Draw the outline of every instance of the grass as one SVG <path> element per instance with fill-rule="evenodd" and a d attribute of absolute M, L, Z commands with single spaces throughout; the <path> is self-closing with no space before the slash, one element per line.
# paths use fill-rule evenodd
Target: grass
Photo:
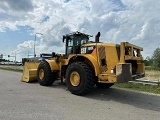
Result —
<path fill-rule="evenodd" d="M 5 70 L 18 72 L 22 72 L 23 70 L 18 69 L 14 69 L 9 67 L 6 68 L 0 67 L 1 70 Z"/>
<path fill-rule="evenodd" d="M 153 70 L 160 71 L 160 68 L 157 68 L 153 66 L 145 66 L 145 70 Z"/>
<path fill-rule="evenodd" d="M 159 79 L 160 81 L 160 71 L 154 70 L 146 70 L 145 73 L 145 78 L 148 79 Z"/>
<path fill-rule="evenodd" d="M 146 92 L 158 94 L 160 94 L 160 87 L 158 86 L 152 85 L 148 85 L 133 83 L 121 83 L 117 84 L 117 82 L 114 86 L 118 88 L 123 88 L 132 90 L 136 90 Z"/>

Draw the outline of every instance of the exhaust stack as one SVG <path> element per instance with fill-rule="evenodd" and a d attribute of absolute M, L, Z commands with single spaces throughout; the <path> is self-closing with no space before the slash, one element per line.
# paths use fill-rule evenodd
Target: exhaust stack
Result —
<path fill-rule="evenodd" d="M 99 31 L 95 37 L 95 42 L 98 43 L 99 41 L 100 33 Z"/>

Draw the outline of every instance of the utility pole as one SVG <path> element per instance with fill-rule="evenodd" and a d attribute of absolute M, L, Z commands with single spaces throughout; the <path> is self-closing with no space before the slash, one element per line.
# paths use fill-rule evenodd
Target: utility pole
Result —
<path fill-rule="evenodd" d="M 15 52 L 15 66 L 16 64 L 16 50 Z"/>
<path fill-rule="evenodd" d="M 44 35 L 41 33 L 35 33 L 35 37 L 34 44 L 34 59 L 36 56 L 35 46 L 36 40 L 36 36 L 37 34 Z"/>

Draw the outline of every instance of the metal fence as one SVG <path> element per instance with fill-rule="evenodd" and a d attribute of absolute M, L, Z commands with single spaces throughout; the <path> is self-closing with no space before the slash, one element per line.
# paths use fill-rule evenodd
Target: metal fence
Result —
<path fill-rule="evenodd" d="M 147 80 L 141 79 L 137 79 L 133 81 L 129 81 L 129 82 L 134 83 L 138 83 L 146 85 L 155 85 L 160 86 L 160 80 L 158 79 Z"/>

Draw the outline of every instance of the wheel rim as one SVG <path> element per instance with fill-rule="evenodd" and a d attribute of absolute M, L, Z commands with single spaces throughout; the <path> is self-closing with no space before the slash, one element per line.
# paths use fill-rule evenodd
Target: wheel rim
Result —
<path fill-rule="evenodd" d="M 78 72 L 74 71 L 73 71 L 70 76 L 70 81 L 73 86 L 78 86 L 80 83 L 80 76 Z"/>
<path fill-rule="evenodd" d="M 44 77 L 44 71 L 45 70 L 41 69 L 39 71 L 39 78 L 42 80 Z"/>

